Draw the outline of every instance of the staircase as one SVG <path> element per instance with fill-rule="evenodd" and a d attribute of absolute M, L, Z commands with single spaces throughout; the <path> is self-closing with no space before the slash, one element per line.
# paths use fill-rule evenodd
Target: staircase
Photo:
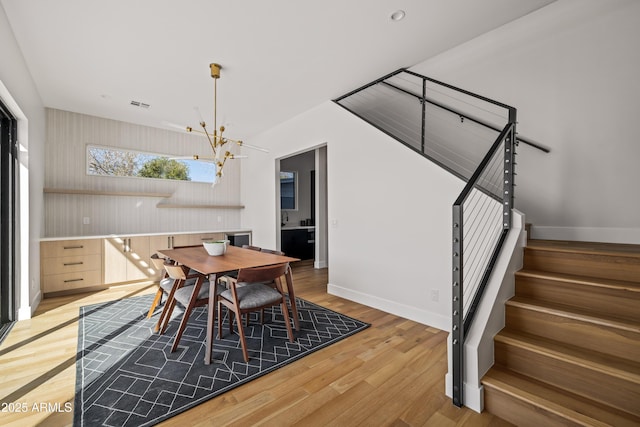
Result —
<path fill-rule="evenodd" d="M 519 426 L 640 426 L 640 246 L 595 243 L 531 240 L 525 249 L 524 268 L 516 274 L 516 295 L 506 304 L 506 326 L 495 338 L 495 364 L 483 378 L 485 410 Z"/>

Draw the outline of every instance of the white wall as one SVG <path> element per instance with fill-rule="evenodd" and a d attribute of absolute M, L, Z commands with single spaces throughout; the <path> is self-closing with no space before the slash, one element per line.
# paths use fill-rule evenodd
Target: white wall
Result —
<path fill-rule="evenodd" d="M 640 243 L 640 198 L 637 186 L 640 181 L 640 150 L 637 121 L 640 116 L 640 3 L 636 0 L 560 0 L 533 13 L 415 66 L 412 70 L 514 106 L 518 109 L 519 134 L 551 148 L 549 155 L 521 144 L 518 150 L 516 205 L 533 225 L 532 237 Z"/>
<path fill-rule="evenodd" d="M 0 64 L 0 97 L 18 120 L 18 137 L 21 150 L 20 155 L 19 213 L 16 227 L 18 231 L 16 264 L 18 285 L 17 306 L 17 319 L 29 318 L 37 306 L 40 299 L 39 272 L 40 259 L 39 242 L 43 228 L 43 197 L 45 120 L 44 107 L 10 27 L 4 10 L 0 5 L 0 50 L 2 57 Z"/>
<path fill-rule="evenodd" d="M 136 233 L 230 230 L 238 229 L 240 224 L 240 209 L 226 209 L 156 208 L 158 204 L 240 205 L 239 179 L 242 160 L 230 160 L 225 166 L 222 181 L 212 188 L 211 184 L 157 179 L 93 176 L 87 174 L 86 145 L 95 145 L 130 149 L 138 151 L 179 156 L 196 154 L 211 155 L 211 150 L 205 138 L 197 136 L 47 108 L 47 131 L 45 187 L 68 189 L 163 193 L 171 194 L 170 198 L 148 197 L 96 196 L 47 193 L 45 197 L 45 237 L 58 237 Z M 89 218 L 89 224 L 84 224 L 83 218 Z"/>
<path fill-rule="evenodd" d="M 329 292 L 446 330 L 450 329 L 451 233 L 451 206 L 464 185 L 461 181 L 333 103 L 329 101 L 252 139 L 250 143 L 270 147 L 271 153 L 253 155 L 243 164 L 242 186 L 243 202 L 247 207 L 243 214 L 243 226 L 253 229 L 253 241 L 257 246 L 274 247 L 276 240 L 275 177 L 275 159 L 327 143 L 328 238 Z M 432 301 L 432 291 L 437 292 L 439 301 Z"/>

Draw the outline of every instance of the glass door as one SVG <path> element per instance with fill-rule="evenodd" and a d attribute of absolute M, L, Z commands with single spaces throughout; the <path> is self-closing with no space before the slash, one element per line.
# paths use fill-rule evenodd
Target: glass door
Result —
<path fill-rule="evenodd" d="M 0 101 L 0 195 L 1 199 L 0 210 L 0 326 L 15 321 L 15 248 L 16 244 L 15 235 L 16 178 L 18 161 L 17 138 L 17 121 Z"/>

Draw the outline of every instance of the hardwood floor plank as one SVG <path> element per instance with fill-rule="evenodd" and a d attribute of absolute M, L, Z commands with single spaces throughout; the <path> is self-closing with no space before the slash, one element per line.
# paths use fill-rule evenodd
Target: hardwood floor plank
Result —
<path fill-rule="evenodd" d="M 297 295 L 315 303 L 372 324 L 370 328 L 202 404 L 164 422 L 163 426 L 279 425 L 323 426 L 332 425 L 383 425 L 396 426 L 445 425 L 482 426 L 509 424 L 489 414 L 478 414 L 466 408 L 456 408 L 444 394 L 444 377 L 447 369 L 446 352 L 447 333 L 418 323 L 327 294 L 327 269 L 313 269 L 312 263 L 299 262 L 293 267 Z M 146 283 L 119 286 L 91 293 L 60 296 L 43 300 L 32 319 L 18 322 L 0 348 L 0 402 L 26 404 L 30 409 L 33 404 L 58 404 L 62 411 L 1 413 L 0 425 L 28 426 L 44 425 L 53 427 L 71 425 L 73 414 L 65 411 L 65 403 L 72 405 L 75 391 L 75 361 L 77 349 L 79 307 L 139 295 L 156 293 L 156 285 Z"/>

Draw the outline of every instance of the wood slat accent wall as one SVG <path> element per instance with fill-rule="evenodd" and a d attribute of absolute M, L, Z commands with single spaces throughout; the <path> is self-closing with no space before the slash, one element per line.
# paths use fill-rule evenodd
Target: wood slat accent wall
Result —
<path fill-rule="evenodd" d="M 174 155 L 206 154 L 210 149 L 206 140 L 197 136 L 53 109 L 46 109 L 47 127 L 45 150 L 45 187 L 94 191 L 101 195 L 44 193 L 45 213 L 45 237 L 73 236 L 133 233 L 151 233 L 166 229 L 178 231 L 192 231 L 206 229 L 234 229 L 240 227 L 241 209 L 159 209 L 155 206 L 160 202 L 183 205 L 205 205 L 240 206 L 240 173 L 241 161 L 228 162 L 223 180 L 213 189 L 210 184 L 138 178 L 89 176 L 86 171 L 86 145 L 96 145 L 114 147 L 146 152 Z M 107 195 L 110 192 L 170 194 L 170 198 L 162 198 Z M 89 224 L 84 223 L 83 218 L 89 218 Z"/>

